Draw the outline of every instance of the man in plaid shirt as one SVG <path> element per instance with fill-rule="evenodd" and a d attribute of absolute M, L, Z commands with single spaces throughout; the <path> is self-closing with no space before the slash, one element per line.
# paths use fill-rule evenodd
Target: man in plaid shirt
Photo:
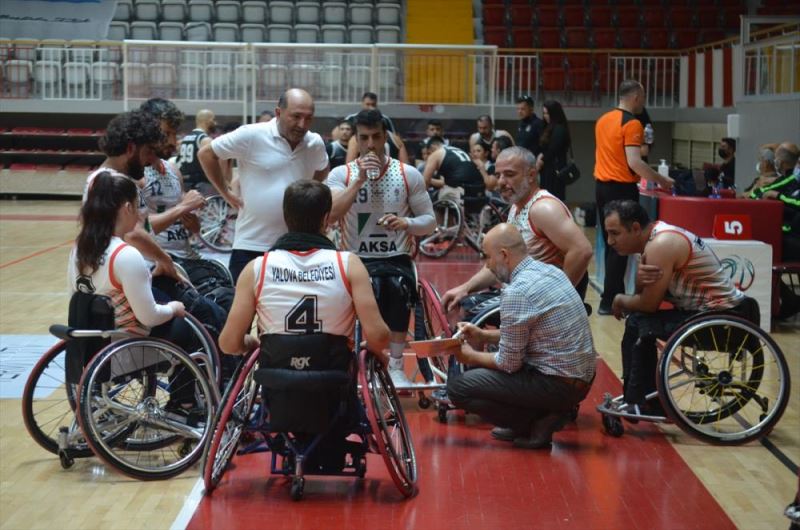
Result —
<path fill-rule="evenodd" d="M 587 315 L 580 297 L 565 274 L 557 267 L 533 260 L 527 254 L 525 244 L 520 233 L 514 226 L 503 223 L 488 232 L 483 243 L 483 253 L 486 265 L 505 286 L 501 294 L 500 311 L 501 322 L 499 330 L 485 330 L 468 323 L 459 323 L 465 342 L 456 356 L 459 362 L 476 368 L 448 380 L 448 395 L 456 407 L 478 414 L 498 427 L 491 431 L 494 438 L 513 442 L 516 447 L 537 449 L 550 447 L 553 434 L 569 420 L 570 413 L 587 395 L 595 374 L 595 352 Z M 499 345 L 496 352 L 479 351 L 487 344 Z"/>

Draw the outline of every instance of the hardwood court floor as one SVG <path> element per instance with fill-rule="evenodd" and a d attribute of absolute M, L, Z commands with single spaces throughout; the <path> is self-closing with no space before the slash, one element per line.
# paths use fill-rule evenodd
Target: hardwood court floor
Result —
<path fill-rule="evenodd" d="M 627 426 L 626 436 L 619 440 L 601 434 L 599 415 L 592 411 L 603 391 L 618 391 L 618 384 L 610 375 L 597 381 L 590 398 L 584 403 L 578 425 L 559 434 L 552 455 L 512 450 L 488 439 L 486 427 L 457 415 L 448 426 L 438 424 L 430 411 L 420 411 L 413 400 L 404 400 L 419 452 L 437 455 L 420 468 L 423 489 L 418 498 L 405 502 L 396 501 L 381 462 L 372 458 L 367 479 L 361 489 L 348 482 L 321 485 L 328 511 L 318 512 L 313 498 L 306 504 L 287 504 L 284 483 L 261 474 L 260 464 L 244 475 L 254 503 L 272 504 L 280 512 L 294 514 L 283 519 L 265 513 L 257 527 L 351 527 L 380 512 L 392 526 L 408 528 L 436 528 L 440 522 L 450 527 L 502 528 L 507 512 L 529 497 L 531 506 L 549 507 L 571 492 L 566 511 L 548 510 L 528 512 L 527 527 L 650 528 L 723 528 L 729 526 L 724 514 L 739 528 L 768 529 L 788 527 L 781 513 L 797 490 L 797 477 L 759 442 L 736 448 L 713 447 L 697 441 L 673 427 Z M 73 469 L 62 471 L 56 458 L 31 441 L 22 423 L 19 399 L 0 399 L 0 529 L 170 528 L 196 483 L 196 469 L 168 482 L 144 483 L 121 477 L 92 458 L 77 461 Z M 0 334 L 46 334 L 48 325 L 66 321 L 67 301 L 65 267 L 71 241 L 76 233 L 77 201 L 0 201 Z M 787 410 L 768 440 L 797 465 L 800 460 L 800 326 L 781 326 L 773 335 L 786 355 L 796 387 Z M 623 325 L 612 318 L 593 315 L 590 320 L 597 349 L 613 373 L 619 374 L 619 346 Z M 420 271 L 442 291 L 459 281 L 473 269 L 469 252 L 440 262 L 420 261 Z M 217 500 L 217 495 L 202 503 L 199 513 L 216 521 L 238 519 L 246 510 Z M 634 465 L 643 500 L 633 500 L 636 489 L 621 479 Z M 473 504 L 481 506 L 481 513 L 459 520 L 459 513 Z M 591 464 L 575 446 L 598 448 Z M 587 299 L 596 308 L 599 298 L 591 289 Z M 224 486 L 219 492 L 229 496 L 236 487 Z M 530 484 L 521 485 L 510 477 L 530 479 Z M 199 529 L 203 519 L 194 519 L 190 527 Z M 504 501 L 510 496 L 522 496 L 509 505 Z M 643 512 L 636 505 L 647 502 Z M 554 482 L 562 475 L 567 482 Z"/>

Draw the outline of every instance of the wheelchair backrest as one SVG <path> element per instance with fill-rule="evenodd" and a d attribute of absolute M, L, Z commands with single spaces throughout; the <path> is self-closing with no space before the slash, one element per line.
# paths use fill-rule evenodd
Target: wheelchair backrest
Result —
<path fill-rule="evenodd" d="M 71 328 L 91 330 L 110 330 L 115 328 L 114 310 L 111 301 L 108 297 L 91 293 L 77 291 L 71 296 L 68 315 L 68 324 Z M 68 383 L 78 384 L 84 368 L 98 351 L 109 343 L 109 339 L 97 337 L 89 338 L 70 339 L 66 346 L 66 379 Z"/>
<path fill-rule="evenodd" d="M 354 392 L 355 357 L 346 337 L 322 333 L 303 335 L 290 335 L 268 334 L 261 337 L 260 369 L 255 373 L 255 380 L 264 387 L 268 404 L 270 429 L 275 432 L 320 433 L 327 431 L 331 421 L 347 404 L 348 396 Z"/>

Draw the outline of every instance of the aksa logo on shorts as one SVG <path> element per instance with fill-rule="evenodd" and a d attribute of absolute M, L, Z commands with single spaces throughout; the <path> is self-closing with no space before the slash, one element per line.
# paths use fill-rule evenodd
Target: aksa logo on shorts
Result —
<path fill-rule="evenodd" d="M 290 366 L 296 370 L 303 370 L 309 367 L 310 363 L 310 356 L 308 357 L 292 357 L 290 362 Z"/>
<path fill-rule="evenodd" d="M 755 278 L 755 268 L 752 262 L 747 258 L 736 255 L 732 255 L 723 259 L 721 263 L 723 270 L 727 270 L 731 279 L 739 290 L 746 291 L 751 287 Z"/>

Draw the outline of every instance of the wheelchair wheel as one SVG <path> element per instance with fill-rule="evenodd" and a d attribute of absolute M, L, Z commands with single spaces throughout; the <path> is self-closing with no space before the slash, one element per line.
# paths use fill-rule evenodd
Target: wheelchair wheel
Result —
<path fill-rule="evenodd" d="M 360 357 L 359 375 L 362 396 L 374 441 L 396 486 L 404 496 L 411 497 L 416 493 L 417 471 L 417 463 L 411 435 L 398 397 L 387 371 L 372 354 L 362 350 Z"/>
<path fill-rule="evenodd" d="M 761 438 L 769 433 L 781 417 L 788 403 L 790 390 L 790 377 L 788 367 L 782 352 L 769 335 L 746 320 L 733 315 L 707 315 L 688 322 L 675 332 L 664 347 L 657 379 L 659 397 L 668 416 L 686 433 L 708 442 L 721 445 L 737 445 Z"/>
<path fill-rule="evenodd" d="M 223 397 L 217 414 L 209 430 L 211 434 L 208 438 L 203 460 L 203 478 L 205 486 L 205 493 L 209 494 L 215 489 L 228 467 L 235 454 L 238 443 L 245 428 L 256 397 L 258 385 L 254 383 L 253 376 L 260 351 L 256 350 L 240 362 Z"/>
<path fill-rule="evenodd" d="M 415 313 L 415 318 L 422 318 L 421 326 L 415 323 L 415 340 L 425 340 L 452 336 L 450 326 L 440 301 L 440 297 L 434 286 L 422 278 L 419 283 L 419 296 L 420 302 Z M 427 382 L 436 382 L 444 384 L 446 382 L 448 361 L 447 356 L 436 356 L 417 359 L 421 370 Z"/>
<path fill-rule="evenodd" d="M 183 318 L 196 336 L 200 346 L 200 349 L 194 352 L 189 352 L 193 358 L 207 373 L 209 380 L 213 382 L 212 384 L 217 385 L 221 379 L 221 363 L 219 351 L 214 340 L 204 325 L 196 318 L 187 312 Z"/>
<path fill-rule="evenodd" d="M 462 231 L 463 227 L 463 218 L 461 209 L 455 202 L 448 200 L 442 200 L 434 202 L 433 207 L 434 213 L 436 218 L 437 226 L 434 233 L 421 239 L 419 243 L 419 249 L 422 254 L 431 258 L 438 258 L 447 254 L 457 242 Z"/>
<path fill-rule="evenodd" d="M 198 216 L 200 223 L 200 231 L 198 235 L 201 241 L 208 247 L 219 252 L 229 253 L 232 249 L 234 226 L 234 219 L 236 214 L 236 210 L 230 207 L 224 199 L 219 195 L 214 195 L 207 198 L 205 206 L 198 212 Z"/>
<path fill-rule="evenodd" d="M 147 338 L 134 338 L 113 343 L 96 355 L 84 371 L 80 385 L 79 422 L 93 452 L 109 465 L 126 475 L 137 479 L 150 480 L 167 478 L 177 475 L 195 463 L 200 457 L 216 403 L 205 373 L 185 352 L 165 341 Z M 111 429 L 124 430 L 126 443 L 121 444 L 106 435 Z"/>
<path fill-rule="evenodd" d="M 31 372 L 25 385 L 22 401 L 22 415 L 28 433 L 42 448 L 54 454 L 59 454 L 59 434 L 62 427 L 67 429 L 70 457 L 87 457 L 93 454 L 79 429 L 75 415 L 75 411 L 78 395 L 78 385 L 65 382 L 66 342 L 60 341 L 44 353 Z"/>

